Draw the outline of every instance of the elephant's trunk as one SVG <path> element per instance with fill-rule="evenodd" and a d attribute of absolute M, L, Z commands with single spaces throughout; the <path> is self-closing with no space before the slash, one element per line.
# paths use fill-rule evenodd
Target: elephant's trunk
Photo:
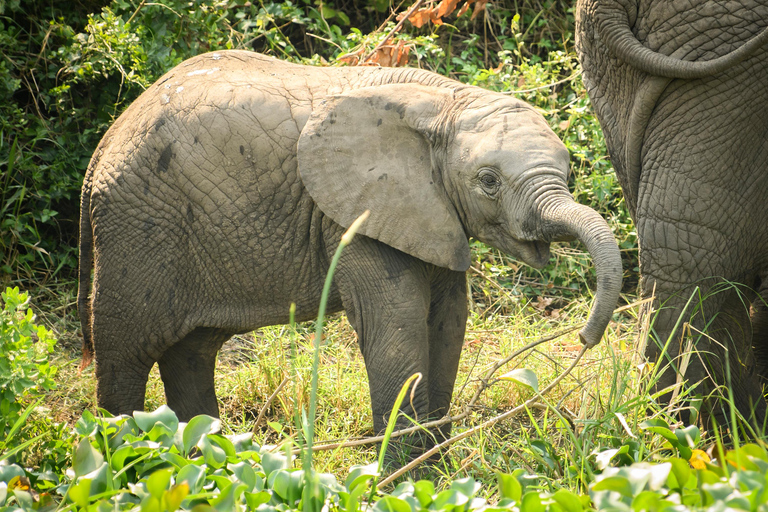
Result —
<path fill-rule="evenodd" d="M 582 342 L 591 347 L 598 344 L 611 318 L 618 301 L 622 283 L 622 266 L 619 250 L 614 237 L 607 223 L 597 212 L 586 206 L 577 203 L 569 196 L 564 195 L 550 198 L 539 205 L 542 224 L 542 231 L 545 239 L 552 240 L 574 237 L 584 243 L 593 260 L 597 276 L 597 289 L 594 303 L 586 325 L 579 333 Z"/>
<path fill-rule="evenodd" d="M 597 28 L 601 39 L 614 55 L 635 68 L 651 75 L 672 78 L 691 79 L 702 78 L 719 73 L 748 58 L 755 51 L 768 43 L 768 28 L 766 28 L 735 50 L 721 57 L 706 61 L 685 61 L 653 51 L 639 42 L 631 30 L 627 12 L 618 7 L 600 6 L 596 13 Z"/>

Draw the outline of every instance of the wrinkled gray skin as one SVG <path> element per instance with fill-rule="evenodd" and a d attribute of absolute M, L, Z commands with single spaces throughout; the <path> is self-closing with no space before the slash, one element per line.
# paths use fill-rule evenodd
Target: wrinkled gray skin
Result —
<path fill-rule="evenodd" d="M 761 424 L 766 410 L 760 387 L 768 375 L 768 313 L 763 301 L 768 297 L 768 43 L 768 1 L 727 2 L 704 0 L 605 1 L 579 0 L 577 7 L 577 48 L 589 94 L 605 135 L 607 145 L 638 233 L 642 295 L 649 297 L 654 291 L 663 307 L 654 326 L 659 340 L 666 341 L 694 288 L 700 287 L 703 296 L 710 295 L 693 324 L 700 330 L 710 321 L 709 334 L 728 346 L 732 386 L 739 410 L 749 419 L 754 407 L 756 423 Z M 725 384 L 724 352 L 704 337 L 696 345 L 709 361 L 705 366 L 695 357 L 684 376 L 692 385 L 706 378 L 708 368 L 716 383 Z M 662 377 L 659 389 L 675 384 L 676 372 L 670 368 Z M 672 358 L 680 354 L 680 329 L 669 346 Z M 656 343 L 649 343 L 646 355 L 655 360 L 661 353 Z M 739 291 L 720 291 L 724 280 L 740 284 Z M 700 386 L 701 393 L 712 390 L 712 382 Z"/>
<path fill-rule="evenodd" d="M 298 322 L 314 318 L 329 261 L 345 228 L 367 208 L 372 214 L 340 260 L 329 301 L 329 311 L 345 310 L 356 331 L 368 374 L 375 430 L 381 431 L 401 384 L 416 371 L 424 377 L 407 412 L 422 419 L 444 415 L 451 398 L 467 317 L 465 272 L 470 264 L 468 237 L 473 236 L 539 268 L 548 262 L 550 240 L 574 237 L 581 239 L 592 255 L 599 275 L 596 304 L 581 337 L 588 345 L 598 343 L 616 305 L 622 275 L 618 249 L 606 223 L 592 209 L 574 203 L 566 185 L 570 155 L 539 114 L 523 102 L 416 69 L 324 68 L 294 65 L 250 52 L 230 51 L 198 56 L 172 69 L 130 106 L 105 135 L 89 166 L 82 193 L 79 304 L 87 357 L 92 346 L 95 355 L 99 405 L 116 414 L 143 409 L 147 372 L 158 362 L 169 406 L 184 420 L 198 413 L 218 414 L 213 378 L 216 352 L 231 335 L 287 321 L 290 303 L 295 302 Z M 88 298 L 93 267 L 92 295 Z"/>

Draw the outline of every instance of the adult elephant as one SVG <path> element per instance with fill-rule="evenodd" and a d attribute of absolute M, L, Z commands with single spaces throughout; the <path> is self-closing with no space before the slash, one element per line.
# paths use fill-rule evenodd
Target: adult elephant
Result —
<path fill-rule="evenodd" d="M 658 358 L 665 343 L 672 363 L 659 380 L 659 390 L 674 385 L 681 367 L 681 324 L 677 324 L 690 298 L 687 315 L 698 307 L 692 326 L 701 332 L 706 326 L 710 337 L 698 337 L 697 350 L 684 376 L 692 384 L 706 382 L 698 390 L 708 394 L 715 385 L 729 383 L 725 360 L 730 361 L 730 382 L 739 411 L 761 425 L 766 409 L 761 387 L 767 376 L 768 316 L 765 305 L 768 294 L 768 1 L 723 2 L 711 0 L 579 0 L 577 5 L 576 44 L 587 89 L 604 132 L 606 142 L 638 234 L 642 294 L 647 297 L 655 293 L 661 308 L 655 321 L 656 343 L 649 343 L 646 352 L 651 359 Z M 699 297 L 707 297 L 699 309 Z"/>
<path fill-rule="evenodd" d="M 417 371 L 425 378 L 406 411 L 423 419 L 443 415 L 449 406 L 467 317 L 465 272 L 470 264 L 468 237 L 473 236 L 539 268 L 547 264 L 551 240 L 572 237 L 582 240 L 593 257 L 598 277 L 596 303 L 581 338 L 591 346 L 599 341 L 611 317 L 620 290 L 621 266 L 617 246 L 606 223 L 595 211 L 575 203 L 568 191 L 569 154 L 542 117 L 528 104 L 417 69 L 323 68 L 291 64 L 247 51 L 226 51 L 197 56 L 169 71 L 135 101 L 105 134 L 93 157 L 82 188 L 79 304 L 86 358 L 95 353 L 98 405 L 116 414 L 143 408 L 147 374 L 157 361 L 170 407 L 184 420 L 198 413 L 218 414 L 213 378 L 216 352 L 230 335 L 288 321 L 289 304 L 295 303 L 297 321 L 314 318 L 329 262 L 346 227 L 367 208 L 371 215 L 340 260 L 328 306 L 331 311 L 345 310 L 357 333 L 369 378 L 375 430 L 382 431 L 401 384 Z"/>

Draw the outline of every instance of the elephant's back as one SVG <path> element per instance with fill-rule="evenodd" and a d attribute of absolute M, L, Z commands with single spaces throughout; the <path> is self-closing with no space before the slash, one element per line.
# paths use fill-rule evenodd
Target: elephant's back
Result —
<path fill-rule="evenodd" d="M 113 275 L 142 262 L 155 266 L 140 273 L 153 275 L 153 283 L 172 281 L 177 297 L 183 296 L 189 310 L 210 311 L 211 305 L 227 303 L 236 312 L 228 328 L 274 323 L 292 301 L 303 302 L 283 280 L 294 274 L 296 286 L 323 275 L 326 262 L 317 252 L 323 218 L 302 185 L 296 169 L 295 147 L 303 122 L 311 108 L 311 97 L 301 90 L 311 78 L 318 85 L 323 77 L 310 77 L 306 69 L 247 52 L 222 52 L 221 56 L 207 54 L 187 61 L 162 77 L 130 106 L 104 137 L 91 163 L 91 212 L 98 268 L 111 267 Z M 260 319 L 246 318 L 260 310 Z"/>

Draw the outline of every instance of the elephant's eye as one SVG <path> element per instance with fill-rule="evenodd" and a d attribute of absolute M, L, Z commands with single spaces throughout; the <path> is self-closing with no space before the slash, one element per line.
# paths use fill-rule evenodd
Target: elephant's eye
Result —
<path fill-rule="evenodd" d="M 480 184 L 483 189 L 487 194 L 491 195 L 495 194 L 498 190 L 500 186 L 500 179 L 497 173 L 490 169 L 481 169 L 478 175 L 478 179 Z"/>

